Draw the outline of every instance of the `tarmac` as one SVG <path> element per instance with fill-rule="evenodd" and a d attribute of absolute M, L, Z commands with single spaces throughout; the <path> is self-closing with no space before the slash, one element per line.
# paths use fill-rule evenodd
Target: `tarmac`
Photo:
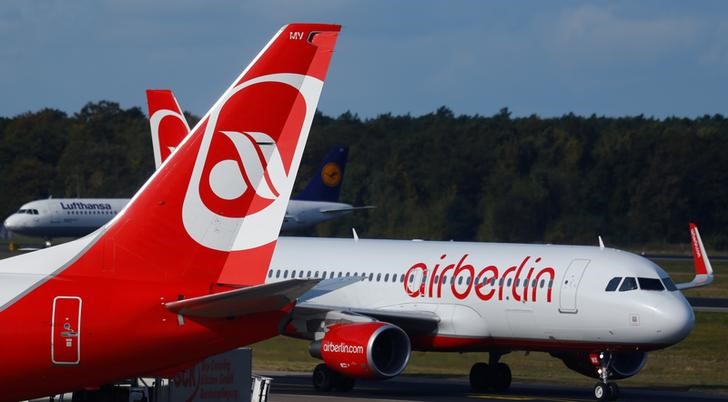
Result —
<path fill-rule="evenodd" d="M 581 402 L 594 401 L 591 386 L 576 386 L 514 382 L 508 392 L 500 394 L 490 393 L 475 393 L 470 390 L 467 378 L 459 377 L 401 376 L 386 381 L 357 381 L 354 391 L 343 393 L 318 393 L 313 389 L 310 373 L 292 372 L 256 372 L 256 374 L 273 378 L 269 398 L 269 402 L 320 401 L 330 401 L 349 402 L 366 400 L 371 401 L 477 401 Z M 682 389 L 669 387 L 657 389 L 620 386 L 620 394 L 619 401 L 680 401 L 727 401 L 728 395 L 724 388 L 722 394 L 718 391 Z"/>

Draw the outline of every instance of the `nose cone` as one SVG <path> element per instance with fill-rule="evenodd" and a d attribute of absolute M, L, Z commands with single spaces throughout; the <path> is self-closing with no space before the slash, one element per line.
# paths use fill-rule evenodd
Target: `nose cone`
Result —
<path fill-rule="evenodd" d="M 660 307 L 660 315 L 658 332 L 665 343 L 674 344 L 679 342 L 688 336 L 694 327 L 695 319 L 693 310 L 689 303 L 680 292 L 673 292 L 671 300 Z"/>
<path fill-rule="evenodd" d="M 10 216 L 4 221 L 4 224 L 5 228 L 12 231 L 18 229 L 20 225 L 20 221 L 19 217 L 15 214 L 14 214 Z"/>

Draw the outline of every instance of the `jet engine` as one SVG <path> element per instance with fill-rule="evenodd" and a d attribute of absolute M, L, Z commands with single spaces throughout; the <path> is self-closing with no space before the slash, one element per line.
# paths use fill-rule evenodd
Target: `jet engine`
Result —
<path fill-rule="evenodd" d="M 647 356 L 646 352 L 636 351 L 625 351 L 621 352 L 612 352 L 612 357 L 609 365 L 610 379 L 624 379 L 635 375 L 643 368 L 646 361 Z M 552 353 L 552 356 L 556 357 L 562 360 L 567 367 L 585 376 L 600 379 L 598 372 L 599 366 L 593 363 L 588 353 L 584 352 L 565 352 L 563 353 Z"/>
<path fill-rule="evenodd" d="M 327 367 L 350 378 L 382 379 L 397 376 L 405 369 L 409 359 L 411 348 L 409 337 L 402 329 L 391 324 L 379 322 L 337 324 L 328 327 L 323 339 L 313 342 L 310 346 L 309 351 L 312 356 L 323 360 Z"/>

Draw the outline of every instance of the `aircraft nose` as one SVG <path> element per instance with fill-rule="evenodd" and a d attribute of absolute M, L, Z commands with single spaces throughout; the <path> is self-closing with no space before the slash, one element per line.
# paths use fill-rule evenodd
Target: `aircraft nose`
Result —
<path fill-rule="evenodd" d="M 13 214 L 13 215 L 9 216 L 4 222 L 4 225 L 6 229 L 11 230 L 16 229 L 18 226 L 19 222 L 18 217 Z"/>
<path fill-rule="evenodd" d="M 673 298 L 669 303 L 665 303 L 661 319 L 661 326 L 662 336 L 666 342 L 673 344 L 678 342 L 687 337 L 694 327 L 695 318 L 693 310 L 688 301 L 680 294 Z"/>

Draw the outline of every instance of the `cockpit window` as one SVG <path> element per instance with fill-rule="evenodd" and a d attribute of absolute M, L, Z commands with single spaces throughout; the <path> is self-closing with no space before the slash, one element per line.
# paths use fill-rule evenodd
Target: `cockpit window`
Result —
<path fill-rule="evenodd" d="M 633 290 L 638 288 L 636 279 L 632 277 L 626 277 L 622 283 L 619 289 L 620 292 L 626 291 Z"/>
<path fill-rule="evenodd" d="M 669 278 L 662 278 L 662 282 L 664 283 L 665 287 L 668 291 L 674 291 L 678 290 L 673 281 Z"/>
<path fill-rule="evenodd" d="M 30 210 L 33 215 L 38 215 L 39 213 L 40 212 L 36 209 L 32 209 Z"/>
<path fill-rule="evenodd" d="M 615 291 L 619 285 L 622 279 L 622 277 L 615 277 L 610 280 L 607 285 L 605 291 L 610 292 Z"/>
<path fill-rule="evenodd" d="M 638 278 L 639 285 L 642 290 L 658 291 L 662 291 L 665 289 L 662 283 L 659 279 L 651 278 Z"/>

